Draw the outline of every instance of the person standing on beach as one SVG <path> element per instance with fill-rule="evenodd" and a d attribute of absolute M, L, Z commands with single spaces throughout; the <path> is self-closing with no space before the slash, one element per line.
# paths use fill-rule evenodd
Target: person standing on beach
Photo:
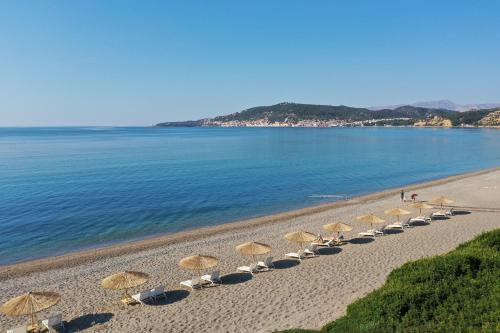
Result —
<path fill-rule="evenodd" d="M 405 195 L 404 190 L 401 190 L 401 196 L 400 194 L 401 198 L 401 201 L 404 202 L 404 199 Z"/>

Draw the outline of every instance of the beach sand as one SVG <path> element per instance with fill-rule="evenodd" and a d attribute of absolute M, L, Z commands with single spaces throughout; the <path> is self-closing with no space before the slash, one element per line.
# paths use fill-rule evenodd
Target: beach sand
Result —
<path fill-rule="evenodd" d="M 339 203 L 320 206 L 267 217 L 175 234 L 108 248 L 0 267 L 0 303 L 29 290 L 48 290 L 61 292 L 62 300 L 58 305 L 42 315 L 53 312 L 62 312 L 68 332 L 78 331 L 95 332 L 270 332 L 274 330 L 290 328 L 317 328 L 345 314 L 347 305 L 381 286 L 390 272 L 408 261 L 449 252 L 459 244 L 471 239 L 483 232 L 500 227 L 500 170 L 495 169 L 407 187 L 407 193 L 416 192 L 421 200 L 429 200 L 437 196 L 444 195 L 454 199 L 457 206 L 473 208 L 470 215 L 457 215 L 448 220 L 433 221 L 430 225 L 418 226 L 371 240 L 356 238 L 358 232 L 369 229 L 369 225 L 355 220 L 356 216 L 370 212 L 391 221 L 395 218 L 382 214 L 385 209 L 401 206 L 398 189 L 374 194 Z M 298 249 L 297 245 L 282 239 L 285 233 L 301 229 L 325 235 L 321 225 L 338 220 L 351 224 L 355 230 L 346 234 L 350 242 L 342 246 L 323 250 L 321 256 L 300 262 L 284 259 L 284 254 Z M 102 289 L 99 284 L 102 278 L 121 270 L 139 270 L 151 275 L 151 281 L 133 291 L 163 284 L 168 289 L 166 300 L 153 305 L 123 307 L 119 302 L 120 292 Z M 182 257 L 198 253 L 219 256 L 223 285 L 193 292 L 179 286 L 179 282 L 190 278 L 192 273 L 177 266 Z M 272 245 L 276 269 L 253 276 L 236 272 L 236 266 L 249 264 L 249 259 L 235 253 L 234 246 L 252 240 Z M 0 315 L 0 330 L 27 323 L 28 318 L 13 318 Z"/>

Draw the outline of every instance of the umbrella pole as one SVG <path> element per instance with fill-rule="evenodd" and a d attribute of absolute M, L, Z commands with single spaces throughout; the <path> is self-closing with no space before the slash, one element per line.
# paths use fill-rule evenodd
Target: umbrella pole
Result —
<path fill-rule="evenodd" d="M 30 307 L 31 323 L 31 328 L 32 328 L 36 327 L 34 326 L 35 322 L 34 315 L 35 317 L 34 313 L 33 304 L 31 300 L 30 301 Z"/>

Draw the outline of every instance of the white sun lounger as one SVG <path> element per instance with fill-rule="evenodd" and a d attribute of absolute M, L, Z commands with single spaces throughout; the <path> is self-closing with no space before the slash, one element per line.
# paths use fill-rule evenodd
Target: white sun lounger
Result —
<path fill-rule="evenodd" d="M 435 212 L 431 214 L 431 217 L 432 219 L 437 218 L 446 218 L 447 216 L 446 212 L 440 211 L 439 212 Z"/>
<path fill-rule="evenodd" d="M 317 242 L 310 243 L 319 247 L 331 247 L 335 245 L 335 240 L 332 239 L 325 242 L 321 243 L 320 243 L 316 241 Z"/>
<path fill-rule="evenodd" d="M 383 235 L 384 233 L 383 231 L 372 229 L 371 229 L 364 232 L 360 232 L 358 235 L 365 237 L 374 237 L 378 235 Z"/>
<path fill-rule="evenodd" d="M 165 294 L 164 286 L 160 286 L 150 290 L 150 297 L 155 301 L 159 300 L 158 299 L 166 297 L 166 292 Z"/>
<path fill-rule="evenodd" d="M 408 221 L 409 224 L 416 222 L 424 223 L 428 223 L 431 222 L 431 218 L 430 217 L 422 216 L 418 216 L 416 217 L 410 218 Z"/>
<path fill-rule="evenodd" d="M 409 224 L 410 220 L 409 218 L 407 222 L 402 222 L 402 221 L 390 224 L 385 226 L 384 229 L 386 228 L 389 229 L 399 229 L 403 230 L 405 228 L 409 228 L 412 226 Z M 383 230 L 382 231 L 383 233 Z"/>
<path fill-rule="evenodd" d="M 270 270 L 275 267 L 274 266 L 273 262 L 273 258 L 272 256 L 268 256 L 264 261 L 259 261 L 257 264 L 258 268 L 261 270 Z"/>
<path fill-rule="evenodd" d="M 149 289 L 148 291 L 138 292 L 140 293 L 131 296 L 134 300 L 142 305 L 144 305 L 144 303 L 146 300 L 151 298 L 151 292 Z"/>
<path fill-rule="evenodd" d="M 212 285 L 221 284 L 222 282 L 220 276 L 220 271 L 216 270 L 218 271 L 214 271 L 210 274 L 203 275 L 201 278 L 203 281 L 209 282 Z"/>
<path fill-rule="evenodd" d="M 253 274 L 258 272 L 258 268 L 257 264 L 254 263 L 249 266 L 241 266 L 237 268 L 237 271 L 242 272 L 249 273 L 253 275 Z"/>
<path fill-rule="evenodd" d="M 25 326 L 18 326 L 20 327 L 16 327 L 12 329 L 5 331 L 8 333 L 27 333 L 27 327 Z"/>
<path fill-rule="evenodd" d="M 305 248 L 303 252 L 305 256 L 314 257 L 317 255 L 318 250 L 318 246 L 314 244 L 311 244 Z"/>
<path fill-rule="evenodd" d="M 64 324 L 62 320 L 62 315 L 63 314 L 60 313 L 52 315 L 49 317 L 41 321 L 42 325 L 48 329 L 49 331 L 54 330 L 58 328 L 63 328 L 64 330 Z"/>
<path fill-rule="evenodd" d="M 193 289 L 197 289 L 202 288 L 201 280 L 200 277 L 194 277 L 190 280 L 188 280 L 180 282 L 180 285 Z"/>
<path fill-rule="evenodd" d="M 294 253 L 295 252 L 285 254 L 285 257 L 290 258 L 301 260 L 304 258 L 303 251 L 298 251 L 300 252 Z"/>
<path fill-rule="evenodd" d="M 391 229 L 399 229 L 403 230 L 404 228 L 403 224 L 401 223 L 392 223 L 394 224 L 390 224 L 386 226 L 386 228 Z"/>

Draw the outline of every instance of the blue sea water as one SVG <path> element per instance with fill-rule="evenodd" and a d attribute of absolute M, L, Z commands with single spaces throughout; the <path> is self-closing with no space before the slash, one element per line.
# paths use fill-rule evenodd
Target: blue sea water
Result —
<path fill-rule="evenodd" d="M 0 128 L 0 265 L 155 235 L 264 215 L 336 200 L 340 196 L 352 196 L 500 165 L 500 130 L 490 129 L 345 128 L 312 129 L 303 128 Z"/>

